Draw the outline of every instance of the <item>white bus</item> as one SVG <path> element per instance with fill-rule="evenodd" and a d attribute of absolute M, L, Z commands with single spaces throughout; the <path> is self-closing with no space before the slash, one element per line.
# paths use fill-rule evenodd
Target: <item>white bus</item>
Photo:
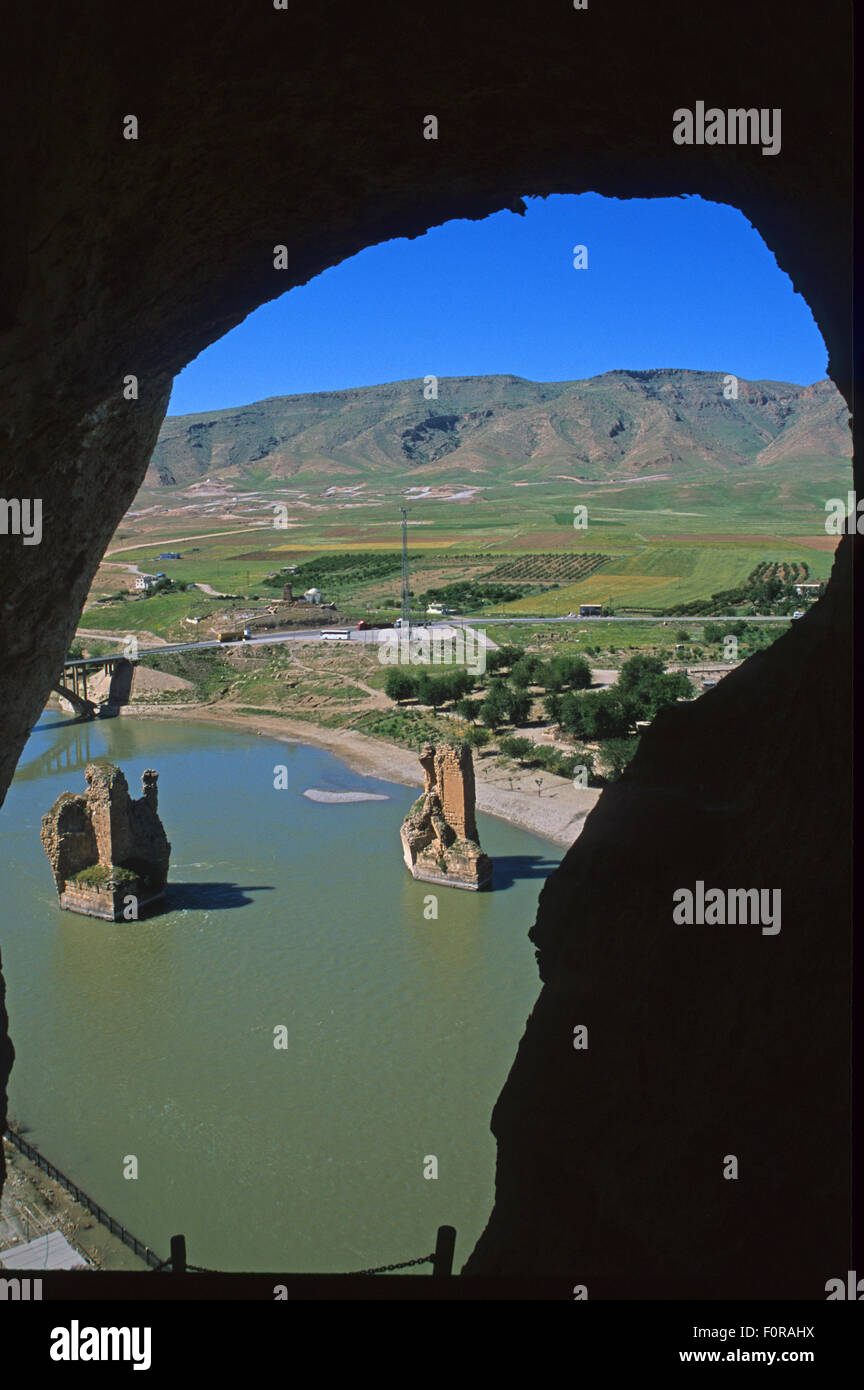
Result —
<path fill-rule="evenodd" d="M 331 629 L 326 631 L 322 632 L 322 640 L 335 640 L 346 641 L 350 640 L 350 629 Z"/>

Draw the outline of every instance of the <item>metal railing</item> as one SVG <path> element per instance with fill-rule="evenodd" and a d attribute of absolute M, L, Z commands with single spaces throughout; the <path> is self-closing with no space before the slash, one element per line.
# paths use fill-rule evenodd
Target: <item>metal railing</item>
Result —
<path fill-rule="evenodd" d="M 110 1215 L 82 1189 L 45 1158 L 37 1149 L 14 1130 L 7 1128 L 4 1134 L 16 1148 L 63 1187 L 77 1202 L 91 1213 L 104 1226 L 153 1269 L 160 1268 L 165 1264 L 152 1249 L 133 1235 L 118 1221 Z"/>
<path fill-rule="evenodd" d="M 187 1264 L 185 1235 L 176 1235 L 171 1238 L 171 1255 L 163 1260 L 148 1246 L 133 1235 L 77 1185 L 44 1157 L 36 1148 L 15 1131 L 7 1127 L 5 1135 L 16 1148 L 62 1186 L 105 1227 L 125 1244 L 155 1272 L 224 1274 L 224 1272 Z M 456 1235 L 455 1227 L 441 1225 L 437 1232 L 435 1249 L 431 1254 L 398 1263 L 351 1272 L 343 1277 L 357 1277 L 391 1272 L 430 1263 L 432 1277 L 446 1277 L 451 1275 Z"/>

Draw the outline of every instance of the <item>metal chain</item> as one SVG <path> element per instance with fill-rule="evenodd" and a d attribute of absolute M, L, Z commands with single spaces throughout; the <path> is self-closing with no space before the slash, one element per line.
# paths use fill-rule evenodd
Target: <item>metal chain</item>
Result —
<path fill-rule="evenodd" d="M 399 1263 L 350 1272 L 339 1277 L 357 1277 L 394 1271 L 433 1262 L 434 1257 L 433 1253 L 426 1256 Z M 217 1271 L 189 1264 L 186 1266 L 187 1272 L 196 1272 L 214 1274 L 224 1273 L 224 1271 Z M 161 1268 L 171 1262 L 167 1260 L 161 1263 L 157 1268 Z"/>
<path fill-rule="evenodd" d="M 432 1262 L 434 1258 L 432 1254 L 425 1256 L 399 1263 L 373 1268 L 350 1272 L 346 1277 L 351 1277 L 363 1275 L 371 1275 L 379 1273 L 388 1272 Z"/>

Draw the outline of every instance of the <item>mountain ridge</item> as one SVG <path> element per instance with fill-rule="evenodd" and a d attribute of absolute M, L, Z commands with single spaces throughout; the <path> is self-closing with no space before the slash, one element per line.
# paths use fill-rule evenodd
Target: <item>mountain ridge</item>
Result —
<path fill-rule="evenodd" d="M 572 472 L 595 481 L 663 472 L 670 476 L 767 466 L 785 459 L 851 457 L 851 440 L 846 403 L 828 379 L 808 385 L 738 378 L 737 400 L 723 396 L 728 374 L 683 368 L 621 369 L 586 378 L 559 382 L 536 382 L 510 374 L 439 378 L 437 399 L 425 399 L 423 378 L 329 391 L 270 397 L 239 407 L 165 417 L 144 483 L 154 486 L 187 485 L 207 476 L 278 480 L 398 475 L 437 478 L 453 470 L 496 475 L 512 481 L 524 475 L 534 478 Z"/>

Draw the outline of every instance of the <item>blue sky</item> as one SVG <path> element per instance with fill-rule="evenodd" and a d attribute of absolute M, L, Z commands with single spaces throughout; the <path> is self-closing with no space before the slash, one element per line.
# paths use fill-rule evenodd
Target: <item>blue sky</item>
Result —
<path fill-rule="evenodd" d="M 176 378 L 168 414 L 181 414 L 239 406 L 270 396 L 368 385 L 417 377 L 509 373 L 536 380 L 579 379 L 617 368 L 683 367 L 806 384 L 825 377 L 828 354 L 810 311 L 755 230 L 738 210 L 696 198 L 617 200 L 586 194 L 529 199 L 525 217 L 502 211 L 479 222 L 452 221 L 414 240 L 397 239 L 369 248 L 255 311 L 239 326 L 201 354 Z M 587 246 L 588 269 L 573 269 L 575 245 Z"/>

